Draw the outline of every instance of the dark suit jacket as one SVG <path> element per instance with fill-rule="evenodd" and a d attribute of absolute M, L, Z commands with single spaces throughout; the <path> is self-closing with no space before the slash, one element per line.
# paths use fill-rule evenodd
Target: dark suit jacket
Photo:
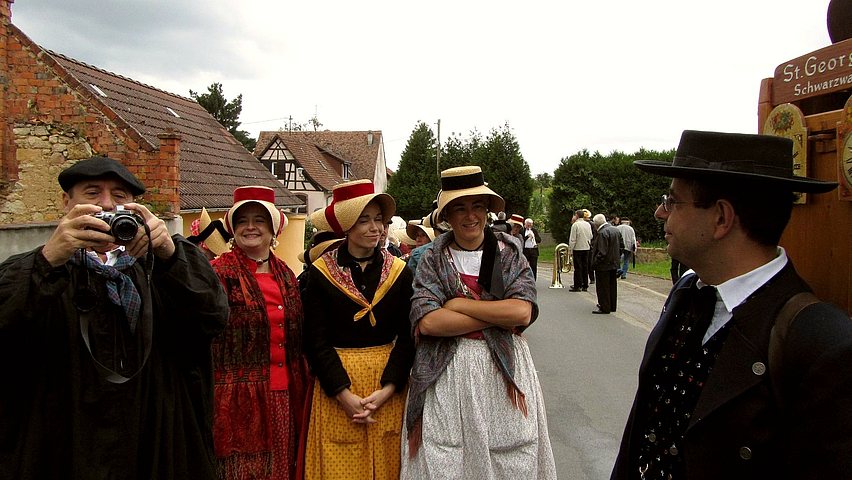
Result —
<path fill-rule="evenodd" d="M 608 270 L 617 270 L 620 264 L 621 254 L 623 247 L 623 240 L 619 230 L 606 222 L 593 238 L 591 249 L 592 260 L 592 269 L 604 271 Z"/>
<path fill-rule="evenodd" d="M 783 350 L 782 389 L 783 409 L 778 407 L 768 370 L 768 348 L 771 329 L 779 310 L 792 295 L 809 289 L 789 261 L 784 269 L 733 311 L 729 334 L 700 396 L 682 445 L 687 479 L 805 478 L 835 479 L 852 478 L 852 323 L 845 313 L 826 303 L 818 303 L 804 308 L 790 328 Z M 697 278 L 691 275 L 671 291 L 659 321 L 649 337 L 639 374 L 639 389 L 627 424 L 611 478 L 615 480 L 638 478 L 636 465 L 631 465 L 634 437 L 635 416 L 638 402 L 648 390 L 648 365 L 672 316 Z"/>

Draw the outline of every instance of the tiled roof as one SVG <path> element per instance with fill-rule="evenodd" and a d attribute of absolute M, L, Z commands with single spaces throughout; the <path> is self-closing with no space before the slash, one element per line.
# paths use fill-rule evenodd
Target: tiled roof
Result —
<path fill-rule="evenodd" d="M 351 171 L 352 179 L 374 179 L 376 164 L 378 158 L 382 135 L 381 131 L 327 131 L 261 132 L 258 142 L 258 146 L 264 143 L 264 135 L 269 136 L 276 134 L 282 139 L 288 137 L 297 138 L 303 141 L 313 143 L 322 149 L 332 153 L 337 156 L 352 163 Z M 368 143 L 369 136 L 372 135 L 372 142 Z"/>
<path fill-rule="evenodd" d="M 266 151 L 275 144 L 275 140 L 280 140 L 293 156 L 298 164 L 303 168 L 306 176 L 322 189 L 328 192 L 336 185 L 345 182 L 339 173 L 342 160 L 331 158 L 317 147 L 314 143 L 305 141 L 297 136 L 287 135 L 280 135 L 281 132 L 261 132 L 255 151 L 257 157 L 261 158 Z"/>
<path fill-rule="evenodd" d="M 95 92 L 103 102 L 153 146 L 159 147 L 158 134 L 170 131 L 181 135 L 180 154 L 180 197 L 182 210 L 206 208 L 210 209 L 227 208 L 233 204 L 233 191 L 236 187 L 248 185 L 263 185 L 276 189 L 276 204 L 280 206 L 296 206 L 304 203 L 293 195 L 250 153 L 196 101 L 157 89 L 125 77 L 108 72 L 53 52 L 47 52 L 85 87 Z M 95 85 L 105 96 L 90 86 Z"/>

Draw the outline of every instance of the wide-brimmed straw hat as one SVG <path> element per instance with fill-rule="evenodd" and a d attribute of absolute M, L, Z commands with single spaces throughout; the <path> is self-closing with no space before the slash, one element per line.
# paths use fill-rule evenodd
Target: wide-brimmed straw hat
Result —
<path fill-rule="evenodd" d="M 746 180 L 757 185 L 795 192 L 820 193 L 827 192 L 837 187 L 838 183 L 793 175 L 793 145 L 792 140 L 778 136 L 712 132 L 685 130 L 682 135 L 672 163 L 652 160 L 637 160 L 633 163 L 641 170 L 654 174 L 669 177 L 719 181 Z"/>
<path fill-rule="evenodd" d="M 481 168 L 477 166 L 463 166 L 442 170 L 441 175 L 441 190 L 438 196 L 437 205 L 431 220 L 440 219 L 445 207 L 454 200 L 462 197 L 484 195 L 488 197 L 488 210 L 494 212 L 504 210 L 505 202 L 502 197 L 487 187 Z"/>
<path fill-rule="evenodd" d="M 202 244 L 213 253 L 218 256 L 230 250 L 229 241 L 230 237 L 224 229 L 224 227 L 220 220 L 212 221 L 210 216 L 206 208 L 202 208 L 199 219 L 193 222 L 191 229 L 193 235 L 187 239 L 193 242 L 197 237 L 197 241 Z M 195 224 L 197 221 L 197 228 Z"/>
<path fill-rule="evenodd" d="M 395 232 L 396 237 L 401 241 L 399 242 L 413 247 L 416 245 L 416 241 L 407 234 L 406 229 L 396 229 Z"/>
<path fill-rule="evenodd" d="M 412 239 L 416 241 L 418 231 L 421 231 L 427 235 L 430 241 L 434 241 L 435 237 L 435 233 L 433 228 L 427 227 L 423 225 L 424 218 L 417 220 L 410 220 L 407 225 L 405 231 L 407 236 Z"/>
<path fill-rule="evenodd" d="M 310 262 L 313 263 L 326 252 L 337 248 L 344 239 L 333 232 L 323 231 L 318 231 L 312 238 L 307 250 Z M 297 257 L 300 262 L 305 263 L 305 251 L 298 253 Z"/>
<path fill-rule="evenodd" d="M 512 214 L 508 220 L 507 221 L 508 223 L 517 225 L 522 226 L 524 226 L 524 220 L 525 220 L 523 216 L 516 214 Z"/>
<path fill-rule="evenodd" d="M 341 235 L 353 227 L 366 206 L 373 200 L 377 202 L 384 218 L 389 221 L 395 213 L 395 200 L 388 194 L 375 192 L 373 183 L 369 180 L 357 180 L 350 182 L 343 183 L 333 187 L 333 200 L 325 209 L 317 210 L 309 216 L 313 226 L 322 231 L 331 231 Z"/>
<path fill-rule="evenodd" d="M 225 217 L 225 227 L 228 232 L 234 234 L 233 217 L 240 207 L 248 203 L 256 203 L 264 207 L 269 213 L 273 228 L 273 237 L 277 237 L 288 224 L 288 220 L 282 211 L 276 208 L 274 204 L 275 197 L 274 190 L 268 187 L 262 186 L 245 186 L 234 189 L 234 204 L 228 211 Z"/>

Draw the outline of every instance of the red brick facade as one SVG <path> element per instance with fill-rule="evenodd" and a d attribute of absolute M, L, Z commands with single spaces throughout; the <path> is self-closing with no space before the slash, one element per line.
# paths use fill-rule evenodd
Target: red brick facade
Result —
<path fill-rule="evenodd" d="M 77 161 L 92 155 L 105 155 L 123 162 L 149 189 L 142 200 L 160 214 L 178 213 L 180 209 L 179 175 L 180 135 L 170 132 L 159 134 L 160 148 L 154 146 L 101 101 L 93 91 L 78 80 L 11 23 L 11 0 L 0 0 L 0 83 L 3 87 L 0 102 L 0 113 L 6 121 L 0 131 L 0 176 L 0 223 L 26 223 L 55 220 L 61 216 L 61 191 L 56 181 L 58 172 Z"/>

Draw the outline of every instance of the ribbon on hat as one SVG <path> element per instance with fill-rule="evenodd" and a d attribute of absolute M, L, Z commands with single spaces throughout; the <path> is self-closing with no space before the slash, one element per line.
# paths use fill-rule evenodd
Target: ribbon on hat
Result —
<path fill-rule="evenodd" d="M 374 186 L 372 182 L 365 182 L 363 183 L 354 183 L 350 185 L 341 186 L 333 189 L 333 201 L 324 209 L 324 215 L 329 225 L 335 233 L 342 234 L 344 233 L 335 213 L 335 208 L 336 203 L 353 199 L 361 196 L 374 194 Z"/>
<path fill-rule="evenodd" d="M 733 160 L 721 162 L 712 161 L 708 161 L 704 159 L 690 156 L 681 156 L 674 159 L 672 166 L 681 167 L 699 168 L 718 171 L 758 174 L 791 179 L 792 172 L 791 168 L 785 168 L 763 164 L 753 160 Z"/>
<path fill-rule="evenodd" d="M 465 175 L 444 177 L 441 178 L 442 190 L 446 191 L 467 189 L 469 188 L 473 188 L 485 185 L 483 173 L 481 171 Z"/>

